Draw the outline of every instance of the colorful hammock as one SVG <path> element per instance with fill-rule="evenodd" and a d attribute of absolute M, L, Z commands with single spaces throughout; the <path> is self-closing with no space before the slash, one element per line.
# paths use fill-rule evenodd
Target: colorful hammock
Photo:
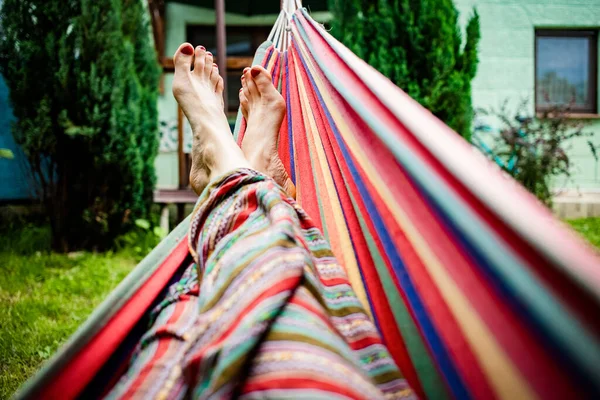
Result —
<path fill-rule="evenodd" d="M 348 272 L 354 288 L 374 319 L 393 357 L 418 395 L 424 398 L 591 398 L 600 396 L 600 261 L 596 254 L 552 216 L 535 199 L 436 118 L 329 35 L 303 11 L 289 4 L 280 16 L 269 39 L 259 50 L 254 61 L 269 69 L 288 104 L 287 115 L 280 133 L 279 153 L 296 187 L 299 204 L 317 221 Z M 21 391 L 18 398 L 92 398 L 100 396 L 123 373 L 133 347 L 147 326 L 147 314 L 188 260 L 186 219 L 124 281 L 62 349 Z M 238 141 L 243 140 L 245 124 L 240 115 L 235 134 Z"/>

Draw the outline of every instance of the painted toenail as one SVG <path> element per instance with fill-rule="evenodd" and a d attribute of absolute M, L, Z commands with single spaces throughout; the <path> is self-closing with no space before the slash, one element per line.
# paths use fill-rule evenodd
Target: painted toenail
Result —
<path fill-rule="evenodd" d="M 181 49 L 181 52 L 186 55 L 192 55 L 194 52 L 194 50 L 192 46 L 191 45 L 187 45 Z"/>
<path fill-rule="evenodd" d="M 201 50 L 203 51 L 206 50 L 204 46 L 198 46 L 200 49 Z"/>
<path fill-rule="evenodd" d="M 212 56 L 212 53 L 211 52 L 207 52 L 207 55 Z"/>
<path fill-rule="evenodd" d="M 260 70 L 256 69 L 252 70 L 251 69 L 251 73 L 252 77 L 255 77 L 260 74 Z"/>
<path fill-rule="evenodd" d="M 251 68 L 248 67 L 244 68 L 243 72 L 244 74 Z"/>

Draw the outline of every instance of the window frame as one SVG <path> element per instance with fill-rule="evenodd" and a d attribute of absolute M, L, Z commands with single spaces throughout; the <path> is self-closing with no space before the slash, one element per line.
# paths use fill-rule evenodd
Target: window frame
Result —
<path fill-rule="evenodd" d="M 543 37 L 577 37 L 588 38 L 590 42 L 589 51 L 588 55 L 589 59 L 588 69 L 590 72 L 587 88 L 590 101 L 589 106 L 574 105 L 569 108 L 569 113 L 576 114 L 598 114 L 598 86 L 597 82 L 598 72 L 598 30 L 589 28 L 583 29 L 566 29 L 562 28 L 558 29 L 540 28 L 536 28 L 534 34 L 534 94 L 535 108 L 536 112 L 541 113 L 549 111 L 556 106 L 543 106 L 538 104 L 538 70 L 537 66 L 538 54 L 538 38 Z"/>

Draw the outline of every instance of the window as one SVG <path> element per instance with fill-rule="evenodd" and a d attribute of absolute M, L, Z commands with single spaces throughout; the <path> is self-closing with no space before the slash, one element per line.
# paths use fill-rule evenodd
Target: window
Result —
<path fill-rule="evenodd" d="M 250 66 L 253 56 L 260 45 L 267 39 L 273 26 L 226 26 L 228 68 L 227 79 L 227 88 L 228 110 L 231 114 L 237 112 L 239 105 L 239 90 L 241 86 L 240 78 L 244 67 Z M 187 35 L 188 41 L 194 45 L 203 45 L 217 57 L 216 34 L 215 26 L 200 25 L 191 25 L 187 27 Z M 230 62 L 235 59 L 239 61 L 235 63 Z M 231 65 L 237 65 L 233 69 Z"/>
<path fill-rule="evenodd" d="M 597 113 L 597 32 L 588 30 L 536 30 L 535 57 L 536 111 L 543 111 L 555 106 L 568 106 L 572 113 Z"/>

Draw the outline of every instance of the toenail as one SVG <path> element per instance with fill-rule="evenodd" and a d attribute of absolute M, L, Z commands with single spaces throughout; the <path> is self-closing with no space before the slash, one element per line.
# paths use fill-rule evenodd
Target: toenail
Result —
<path fill-rule="evenodd" d="M 186 55 L 192 55 L 194 51 L 194 50 L 191 45 L 187 45 L 181 49 L 181 52 Z"/>
<path fill-rule="evenodd" d="M 244 68 L 243 72 L 244 74 L 251 68 L 248 67 Z"/>
<path fill-rule="evenodd" d="M 243 88 L 241 88 L 240 87 L 239 92 L 242 92 L 243 90 Z"/>
<path fill-rule="evenodd" d="M 212 56 L 212 53 L 211 52 L 207 52 L 207 55 Z"/>
<path fill-rule="evenodd" d="M 261 71 L 257 69 L 255 70 L 251 70 L 251 73 L 252 77 L 256 77 L 260 72 Z"/>
<path fill-rule="evenodd" d="M 200 50 L 204 50 L 202 51 L 206 50 L 204 46 L 198 46 Z"/>
<path fill-rule="evenodd" d="M 243 74 L 241 77 L 242 82 L 244 80 L 245 78 L 245 77 Z"/>

